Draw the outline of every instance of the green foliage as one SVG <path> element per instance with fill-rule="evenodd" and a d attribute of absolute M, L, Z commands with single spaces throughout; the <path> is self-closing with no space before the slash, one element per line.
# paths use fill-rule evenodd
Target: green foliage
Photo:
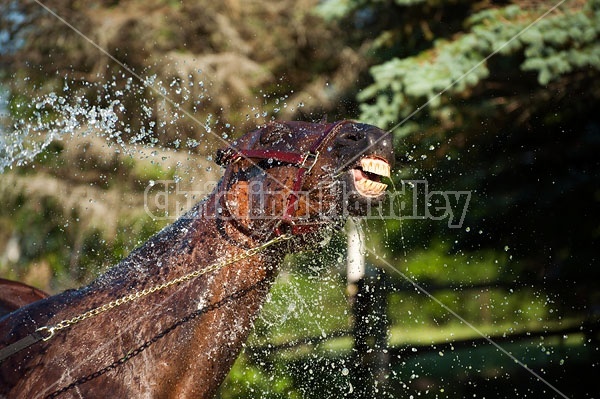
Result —
<path fill-rule="evenodd" d="M 346 330 L 350 327 L 349 322 L 348 303 L 345 295 L 345 282 L 340 277 L 338 272 L 329 265 L 329 270 L 317 276 L 298 273 L 288 273 L 284 271 L 278 281 L 271 290 L 269 299 L 261 311 L 261 315 L 255 325 L 255 330 L 250 342 L 255 343 L 283 343 L 302 338 L 323 336 L 336 331 Z"/>
<path fill-rule="evenodd" d="M 510 286 L 513 265 L 506 253 L 499 253 L 490 249 L 485 250 L 453 253 L 447 245 L 435 241 L 426 249 L 412 251 L 404 263 L 401 271 L 412 280 L 427 288 L 439 301 L 460 314 L 477 315 L 480 326 L 491 325 L 497 330 L 531 327 L 537 327 L 542 320 L 553 321 L 552 302 L 542 290 L 525 287 Z M 449 324 L 455 327 L 459 322 L 436 302 L 424 295 L 415 295 L 412 285 L 394 276 L 398 282 L 406 290 L 398 289 L 390 298 L 390 308 L 395 310 L 389 314 L 393 325 L 414 324 L 423 327 L 440 327 Z M 408 333 L 392 334 L 392 339 L 397 342 L 416 339 Z M 474 285 L 481 285 L 479 289 L 468 289 Z"/>
<path fill-rule="evenodd" d="M 452 283 L 468 285 L 482 283 L 491 283 L 501 278 L 503 269 L 507 264 L 507 255 L 488 250 L 474 251 L 467 253 L 453 253 L 448 245 L 433 241 L 426 250 L 414 251 L 406 262 L 406 271 L 410 277 L 422 282 L 440 285 Z"/>
<path fill-rule="evenodd" d="M 364 5 L 365 1 L 339 0 L 329 0 L 321 2 L 315 9 L 315 12 L 327 21 L 331 21 L 342 18 L 360 5 Z"/>
<path fill-rule="evenodd" d="M 164 227 L 165 221 L 158 221 L 148 217 L 146 213 L 132 214 L 122 219 L 117 228 L 117 233 L 113 240 L 107 248 L 110 252 L 109 260 L 110 264 L 114 264 L 126 257 L 129 253 L 149 239 L 154 234 Z"/>
<path fill-rule="evenodd" d="M 164 221 L 153 220 L 142 210 L 130 210 L 124 214 L 105 215 L 104 222 L 109 222 L 109 218 L 117 218 L 115 230 L 111 231 L 110 224 L 104 225 L 94 220 L 85 207 L 69 208 L 65 207 L 68 193 L 47 191 L 42 195 L 21 186 L 20 181 L 32 175 L 31 170 L 20 175 L 4 175 L 0 187 L 0 195 L 4 205 L 0 210 L 0 225 L 3 231 L 0 237 L 4 243 L 12 237 L 18 249 L 18 258 L 13 260 L 0 256 L 0 271 L 4 277 L 28 282 L 50 292 L 54 292 L 83 285 L 96 277 L 108 267 L 115 264 L 164 226 Z M 55 159 L 63 147 L 56 143 L 37 156 L 39 169 L 51 167 L 62 167 L 62 163 Z M 53 179 L 37 179 L 32 185 L 44 184 L 55 187 Z"/>
<path fill-rule="evenodd" d="M 9 111 L 12 116 L 16 118 L 29 118 L 33 116 L 33 111 L 30 105 L 30 101 L 26 96 L 17 94 L 11 97 L 9 103 Z"/>
<path fill-rule="evenodd" d="M 154 180 L 168 180 L 172 179 L 175 172 L 174 170 L 165 171 L 163 167 L 158 162 L 153 161 L 148 164 L 136 163 L 131 173 L 136 178 L 143 182 Z"/>
<path fill-rule="evenodd" d="M 331 21 L 340 19 L 345 17 L 357 10 L 363 9 L 372 5 L 376 6 L 386 2 L 383 0 L 324 0 L 315 8 L 315 12 L 326 20 Z M 438 0 L 394 0 L 394 3 L 401 6 L 407 6 L 425 3 L 435 4 L 441 2 Z"/>
<path fill-rule="evenodd" d="M 267 370 L 258 367 L 249 360 L 247 355 L 242 354 L 236 361 L 226 380 L 220 388 L 216 398 L 223 399 L 258 399 L 265 398 L 265 393 L 268 392 L 269 398 L 278 399 L 290 398 L 291 399 L 299 399 L 303 397 L 301 393 L 295 388 L 293 381 L 291 377 L 285 368 L 285 363 L 279 362 L 273 365 Z"/>
<path fill-rule="evenodd" d="M 540 85 L 544 86 L 574 71 L 600 70 L 600 13 L 596 0 L 588 2 L 582 9 L 567 9 L 559 13 L 553 13 L 538 21 L 543 9 L 523 9 L 516 5 L 495 9 L 488 9 L 475 14 L 466 21 L 468 31 L 459 33 L 452 39 L 436 40 L 434 47 L 411 57 L 390 60 L 370 69 L 375 82 L 360 92 L 358 98 L 361 103 L 361 120 L 384 127 L 401 121 L 424 105 L 433 110 L 447 105 L 452 97 L 467 97 L 474 87 L 490 76 L 488 57 L 496 53 L 506 57 L 513 57 L 515 65 L 526 71 L 535 71 Z M 415 126 L 400 127 L 397 134 L 402 136 L 414 132 Z"/>

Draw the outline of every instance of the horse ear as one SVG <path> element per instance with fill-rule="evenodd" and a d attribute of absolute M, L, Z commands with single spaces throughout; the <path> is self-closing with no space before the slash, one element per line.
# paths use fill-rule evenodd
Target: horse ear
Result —
<path fill-rule="evenodd" d="M 218 149 L 216 152 L 216 156 L 215 161 L 218 165 L 223 166 L 227 165 L 228 164 L 233 160 L 234 150 L 230 147 L 223 149 Z"/>

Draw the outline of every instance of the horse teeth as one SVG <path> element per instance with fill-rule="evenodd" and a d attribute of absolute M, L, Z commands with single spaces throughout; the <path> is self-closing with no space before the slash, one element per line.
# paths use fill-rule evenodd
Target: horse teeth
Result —
<path fill-rule="evenodd" d="M 363 172 L 365 172 L 380 176 L 390 177 L 391 169 L 389 164 L 383 159 L 372 157 L 365 157 L 360 160 L 360 166 Z M 386 184 L 363 177 L 360 179 L 355 181 L 356 188 L 361 195 L 369 197 L 377 197 L 388 188 Z"/>
<path fill-rule="evenodd" d="M 389 177 L 391 172 L 390 165 L 385 161 L 379 158 L 365 157 L 360 160 L 361 167 L 363 171 L 375 174 L 382 176 Z"/>
<path fill-rule="evenodd" d="M 367 196 L 377 196 L 387 189 L 387 184 L 382 183 L 373 181 L 368 179 L 364 179 L 356 181 L 356 187 L 361 194 Z"/>

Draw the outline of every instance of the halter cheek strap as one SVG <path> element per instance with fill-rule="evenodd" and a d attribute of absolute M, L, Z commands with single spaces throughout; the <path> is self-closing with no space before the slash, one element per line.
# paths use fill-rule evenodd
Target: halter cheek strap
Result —
<path fill-rule="evenodd" d="M 337 132 L 347 121 L 341 121 L 332 124 L 314 141 L 308 151 L 302 153 L 265 149 L 243 149 L 237 150 L 232 148 L 222 151 L 218 155 L 218 163 L 223 164 L 231 163 L 243 158 L 258 159 L 268 159 L 292 165 L 298 168 L 293 184 L 292 188 L 287 200 L 282 217 L 274 230 L 275 236 L 280 236 L 284 234 L 285 230 L 294 235 L 298 235 L 311 232 L 319 228 L 323 224 L 318 222 L 310 223 L 298 224 L 294 222 L 293 217 L 298 207 L 298 194 L 311 171 L 318 159 L 321 147 L 326 140 Z"/>

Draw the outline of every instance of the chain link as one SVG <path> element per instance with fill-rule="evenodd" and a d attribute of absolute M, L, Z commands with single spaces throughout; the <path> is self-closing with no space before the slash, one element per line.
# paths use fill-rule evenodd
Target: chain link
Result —
<path fill-rule="evenodd" d="M 122 305 L 142 298 L 156 292 L 167 288 L 193 279 L 203 275 L 217 270 L 226 266 L 240 261 L 256 255 L 271 246 L 283 241 L 289 240 L 293 236 L 286 234 L 276 237 L 256 247 L 250 249 L 239 255 L 228 258 L 222 261 L 158 285 L 152 286 L 116 299 L 112 301 L 82 313 L 69 319 L 65 319 L 52 326 L 44 326 L 37 329 L 38 332 L 44 332 L 48 335 L 41 339 L 47 341 L 54 337 L 56 332 L 70 327 L 82 321 L 93 317 Z"/>

